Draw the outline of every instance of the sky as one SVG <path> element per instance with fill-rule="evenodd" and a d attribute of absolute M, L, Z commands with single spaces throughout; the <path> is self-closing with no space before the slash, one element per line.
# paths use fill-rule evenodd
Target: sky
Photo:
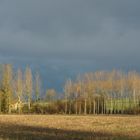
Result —
<path fill-rule="evenodd" d="M 140 55 L 140 0 L 0 0 L 0 63 L 10 63 L 14 65 L 14 67 L 20 67 L 24 69 L 26 65 L 30 65 L 33 71 L 39 71 L 42 77 L 45 88 L 54 88 L 61 92 L 66 79 L 73 78 L 80 73 L 90 72 L 100 70 L 105 70 L 120 69 L 124 71 L 133 70 L 140 71 L 139 59 Z"/>

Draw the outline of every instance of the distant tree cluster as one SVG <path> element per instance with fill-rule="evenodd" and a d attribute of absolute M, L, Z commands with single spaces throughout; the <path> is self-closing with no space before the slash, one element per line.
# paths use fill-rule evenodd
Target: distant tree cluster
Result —
<path fill-rule="evenodd" d="M 70 80 L 67 81 L 64 88 L 65 94 L 65 113 L 72 114 L 70 113 L 81 114 L 133 114 L 140 113 L 140 74 L 134 71 L 132 72 L 124 73 L 120 71 L 115 71 L 115 70 L 111 72 L 109 72 L 101 71 L 93 73 L 88 73 L 81 76 L 78 76 L 76 81 L 74 83 Z"/>
<path fill-rule="evenodd" d="M 38 72 L 35 76 L 35 81 L 33 86 L 33 81 L 32 72 L 30 68 L 28 67 L 27 66 L 24 74 L 19 68 L 15 74 L 13 71 L 12 65 L 8 64 L 4 64 L 2 65 L 1 66 L 1 71 L 0 75 L 1 79 L 0 94 L 0 112 L 5 113 L 11 113 L 12 110 L 16 110 L 20 113 L 22 111 L 22 107 L 25 105 L 27 105 L 28 110 L 30 111 L 31 107 L 33 88 L 34 88 L 36 95 L 36 100 L 40 99 L 39 98 L 40 90 L 40 78 Z M 35 88 L 33 87 L 35 84 Z"/>
<path fill-rule="evenodd" d="M 110 72 L 103 71 L 99 71 L 91 73 L 87 73 L 83 75 L 80 75 L 73 81 L 69 79 L 65 82 L 63 89 L 64 93 L 60 95 L 54 89 L 50 89 L 46 90 L 46 97 L 41 97 L 41 91 L 43 91 L 41 85 L 41 80 L 40 76 L 38 72 L 33 76 L 31 69 L 27 66 L 24 73 L 20 68 L 15 72 L 10 64 L 3 64 L 0 68 L 0 113 L 35 113 L 48 114 L 52 113 L 63 114 L 119 114 L 136 114 L 140 113 L 140 74 L 134 71 L 126 73 L 119 71 L 114 70 Z"/>

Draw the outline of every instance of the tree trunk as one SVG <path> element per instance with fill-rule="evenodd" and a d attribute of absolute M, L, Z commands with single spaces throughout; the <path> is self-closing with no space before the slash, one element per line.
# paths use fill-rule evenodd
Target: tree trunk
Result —
<path fill-rule="evenodd" d="M 121 114 L 123 114 L 124 104 L 123 106 L 124 102 L 123 104 L 123 99 L 121 99 Z"/>
<path fill-rule="evenodd" d="M 8 99 L 8 113 L 10 114 L 11 113 L 10 100 L 10 95 L 7 96 L 9 96 Z"/>
<path fill-rule="evenodd" d="M 136 104 L 136 93 L 134 88 L 133 93 L 133 97 L 134 107 Z"/>
<path fill-rule="evenodd" d="M 30 98 L 28 98 L 28 99 L 28 110 L 29 112 L 31 107 Z"/>
<path fill-rule="evenodd" d="M 101 113 L 104 114 L 104 103 L 102 99 L 101 104 Z"/>
<path fill-rule="evenodd" d="M 78 106 L 77 100 L 76 98 L 75 109 L 75 113 L 78 114 L 78 110 L 77 112 Z"/>
<path fill-rule="evenodd" d="M 67 108 L 68 104 L 67 106 L 67 99 L 65 102 L 65 114 L 67 114 L 67 110 L 68 106 Z"/>
<path fill-rule="evenodd" d="M 91 114 L 91 110 L 92 106 L 91 101 L 89 98 L 89 114 Z"/>
<path fill-rule="evenodd" d="M 93 101 L 93 114 L 97 113 L 95 111 L 96 107 L 95 98 Z"/>
<path fill-rule="evenodd" d="M 106 114 L 106 99 L 104 99 L 103 103 L 104 101 L 104 114 Z"/>
<path fill-rule="evenodd" d="M 79 103 L 79 114 L 81 114 L 81 100 Z"/>
<path fill-rule="evenodd" d="M 69 114 L 71 114 L 71 100 L 69 103 Z"/>
<path fill-rule="evenodd" d="M 99 99 L 98 97 L 97 104 L 97 114 L 101 113 L 100 112 L 100 107 L 99 104 L 100 106 Z"/>
<path fill-rule="evenodd" d="M 87 112 L 87 99 L 85 97 L 84 106 L 84 113 L 86 116 Z"/>
<path fill-rule="evenodd" d="M 110 114 L 114 113 L 113 112 L 113 109 L 112 98 L 110 100 Z"/>

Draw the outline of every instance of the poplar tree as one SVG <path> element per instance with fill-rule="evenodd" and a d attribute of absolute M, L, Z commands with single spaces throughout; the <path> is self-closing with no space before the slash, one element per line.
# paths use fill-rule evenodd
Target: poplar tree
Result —
<path fill-rule="evenodd" d="M 68 112 L 68 100 L 70 96 L 72 88 L 72 81 L 70 79 L 66 81 L 64 88 L 64 92 L 65 104 L 65 114 L 69 113 Z"/>
<path fill-rule="evenodd" d="M 11 84 L 12 80 L 12 66 L 9 64 L 4 64 L 3 67 L 2 83 L 2 88 L 1 86 L 2 94 L 2 101 L 1 103 L 2 111 L 6 113 L 11 113 L 11 109 L 10 107 L 12 95 L 12 82 Z"/>
<path fill-rule="evenodd" d="M 50 89 L 46 90 L 46 100 L 50 103 L 54 101 L 56 96 L 56 91 L 53 89 Z"/>
<path fill-rule="evenodd" d="M 27 66 L 26 68 L 25 75 L 25 92 L 27 97 L 28 107 L 29 112 L 30 111 L 31 105 L 32 94 L 33 90 L 32 79 L 32 73 L 30 67 Z"/>
<path fill-rule="evenodd" d="M 40 76 L 38 72 L 36 72 L 35 79 L 35 93 L 36 103 L 38 101 L 41 93 L 40 94 L 41 90 L 41 83 Z"/>
<path fill-rule="evenodd" d="M 20 114 L 21 110 L 21 101 L 22 103 L 21 99 L 23 95 L 23 79 L 22 72 L 19 68 L 16 75 L 16 77 L 14 85 L 15 92 L 18 99 L 19 106 L 18 107 L 18 111 Z"/>

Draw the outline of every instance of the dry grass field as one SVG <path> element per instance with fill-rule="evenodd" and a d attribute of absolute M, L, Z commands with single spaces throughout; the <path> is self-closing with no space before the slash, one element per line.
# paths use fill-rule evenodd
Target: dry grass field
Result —
<path fill-rule="evenodd" d="M 98 138 L 119 137 L 123 139 L 125 138 L 128 139 L 128 138 L 133 139 L 140 139 L 140 116 L 87 116 L 74 116 L 54 115 L 0 115 L 0 133 L 1 137 L 9 137 L 14 139 L 15 137 L 20 139 L 25 137 L 29 137 L 29 139 L 44 139 L 48 138 L 53 139 L 64 139 L 69 138 L 73 139 L 90 138 L 90 140 L 93 138 Z"/>

